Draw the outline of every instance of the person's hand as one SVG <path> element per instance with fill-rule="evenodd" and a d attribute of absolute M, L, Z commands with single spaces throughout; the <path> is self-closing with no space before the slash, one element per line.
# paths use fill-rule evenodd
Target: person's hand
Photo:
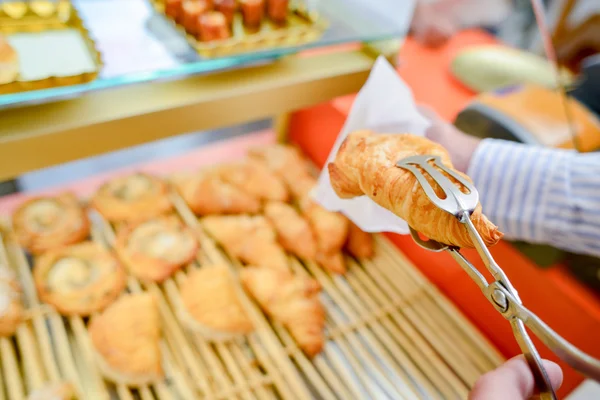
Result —
<path fill-rule="evenodd" d="M 525 358 L 521 355 L 511 359 L 495 370 L 484 375 L 479 378 L 469 396 L 469 400 L 529 400 L 535 393 L 535 387 L 534 378 Z M 543 365 L 547 372 L 553 388 L 556 390 L 562 385 L 563 375 L 561 368 L 555 363 L 547 360 L 543 360 Z"/>
<path fill-rule="evenodd" d="M 428 46 L 435 47 L 442 45 L 452 36 L 458 31 L 458 25 L 449 17 L 437 11 L 429 4 L 421 4 L 417 3 L 411 24 L 411 31 L 414 37 L 420 42 Z"/>
<path fill-rule="evenodd" d="M 466 173 L 470 163 L 471 159 L 481 140 L 465 133 L 461 131 L 451 124 L 442 119 L 438 114 L 429 107 L 419 106 L 418 108 L 420 113 L 432 123 L 426 134 L 427 138 L 442 145 L 450 154 L 452 162 L 457 170 Z"/>

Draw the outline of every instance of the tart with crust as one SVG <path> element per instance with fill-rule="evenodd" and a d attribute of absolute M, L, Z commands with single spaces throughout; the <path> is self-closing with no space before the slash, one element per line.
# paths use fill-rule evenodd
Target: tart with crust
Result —
<path fill-rule="evenodd" d="M 19 206 L 12 216 L 12 225 L 18 242 L 29 251 L 34 254 L 39 254 L 55 248 L 80 242 L 84 240 L 89 236 L 90 224 L 88 217 L 85 211 L 80 205 L 74 195 L 70 193 L 66 193 L 53 197 L 37 197 L 27 200 Z"/>
<path fill-rule="evenodd" d="M 240 300 L 238 288 L 228 266 L 224 265 L 215 265 L 196 269 L 188 275 L 187 280 L 180 286 L 180 293 L 183 307 L 178 310 L 180 319 L 188 328 L 199 333 L 208 340 L 219 341 L 225 341 L 237 336 L 249 333 L 253 330 L 253 325 L 246 312 Z"/>
<path fill-rule="evenodd" d="M 160 341 L 161 337 L 160 317 L 156 299 L 149 293 L 125 294 L 100 314 L 93 316 L 88 328 L 91 341 L 95 350 L 97 363 L 104 376 L 113 382 L 129 386 L 136 387 L 152 383 L 163 379 L 164 375 L 161 363 Z"/>
<path fill-rule="evenodd" d="M 24 310 L 22 302 L 22 289 L 14 272 L 5 266 L 0 265 L 0 337 L 7 337 L 13 335 L 24 318 Z"/>
<path fill-rule="evenodd" d="M 125 287 L 126 279 L 124 270 L 114 255 L 95 242 L 85 242 L 48 252 L 37 258 L 33 271 L 33 275 L 36 287 L 41 300 L 53 306 L 63 315 L 69 315 L 88 316 L 103 309 L 115 300 Z"/>
<path fill-rule="evenodd" d="M 116 242 L 116 250 L 119 257 L 129 272 L 136 277 L 146 282 L 162 282 L 183 266 L 187 265 L 195 259 L 199 246 L 197 239 L 193 231 L 187 227 L 175 216 L 169 216 L 150 220 L 127 227 L 119 231 Z"/>
<path fill-rule="evenodd" d="M 100 187 L 91 200 L 90 204 L 111 223 L 125 222 L 134 223 L 167 214 L 172 211 L 173 207 L 168 195 L 168 189 L 167 184 L 158 178 L 144 173 L 136 173 L 109 180 Z"/>

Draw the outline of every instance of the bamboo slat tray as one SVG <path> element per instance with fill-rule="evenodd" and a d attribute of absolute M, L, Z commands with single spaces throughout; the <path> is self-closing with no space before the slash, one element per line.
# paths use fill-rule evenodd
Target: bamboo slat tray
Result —
<path fill-rule="evenodd" d="M 101 56 L 84 24 L 73 5 L 68 0 L 53 0 L 17 1 L 10 1 L 0 2 L 0 35 L 10 38 L 11 35 L 27 33 L 43 35 L 48 32 L 72 30 L 76 32 L 83 42 L 84 48 L 80 49 L 90 58 L 93 64 L 87 71 L 75 74 L 68 72 L 58 73 L 29 80 L 19 75 L 15 81 L 0 85 L 0 94 L 42 89 L 86 83 L 95 79 L 103 65 Z M 22 60 L 20 60 L 22 70 Z"/>
<path fill-rule="evenodd" d="M 165 5 L 164 0 L 152 0 L 153 7 L 166 18 L 181 34 L 185 36 L 190 44 L 202 56 L 206 58 L 213 58 L 251 52 L 263 51 L 281 47 L 291 47 L 303 45 L 317 40 L 328 27 L 327 22 L 317 13 L 308 11 L 300 2 L 291 1 L 287 24 L 281 27 L 271 22 L 265 17 L 259 29 L 254 31 L 248 30 L 244 27 L 241 14 L 237 11 L 233 21 L 231 38 L 219 41 L 203 42 L 186 33 L 185 29 L 165 14 Z"/>
<path fill-rule="evenodd" d="M 104 380 L 96 366 L 84 320 L 80 318 L 62 318 L 48 307 L 39 304 L 33 283 L 28 258 L 14 241 L 6 223 L 0 246 L 0 262 L 6 263 L 17 271 L 23 285 L 30 318 L 17 332 L 15 339 L 0 339 L 0 400 L 19 400 L 32 390 L 50 382 L 71 381 L 84 399 L 118 399 L 272 399 L 353 399 L 376 398 L 411 399 L 415 398 L 448 399 L 465 398 L 478 376 L 499 365 L 503 359 L 472 325 L 383 236 L 376 236 L 376 256 L 371 260 L 355 260 L 347 257 L 349 270 L 346 276 L 331 276 L 313 263 L 290 259 L 295 273 L 313 275 L 323 286 L 322 300 L 327 309 L 326 344 L 324 351 L 312 360 L 305 357 L 283 327 L 268 320 L 254 303 L 241 292 L 243 301 L 257 328 L 255 332 L 243 338 L 221 343 L 208 343 L 201 336 L 189 332 L 179 323 L 175 312 L 179 303 L 178 287 L 186 278 L 188 270 L 212 263 L 227 262 L 234 271 L 241 265 L 226 255 L 203 230 L 200 223 L 177 194 L 171 193 L 172 200 L 181 219 L 197 231 L 201 246 L 196 262 L 162 284 L 145 285 L 130 277 L 127 284 L 130 292 L 147 291 L 157 295 L 163 326 L 162 354 L 166 380 L 135 390 L 113 385 Z M 110 247 L 114 239 L 114 228 L 93 212 L 92 239 Z"/>

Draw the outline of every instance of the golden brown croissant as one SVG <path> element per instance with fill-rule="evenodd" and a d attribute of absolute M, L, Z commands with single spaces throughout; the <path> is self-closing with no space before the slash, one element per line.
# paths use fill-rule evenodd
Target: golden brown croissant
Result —
<path fill-rule="evenodd" d="M 303 259 L 314 260 L 317 252 L 317 246 L 315 238 L 308 221 L 301 216 L 291 205 L 280 202 L 270 202 L 265 205 L 264 211 L 265 215 L 274 227 L 277 232 L 278 239 L 283 248 L 293 254 Z"/>
<path fill-rule="evenodd" d="M 278 270 L 256 267 L 248 267 L 241 272 L 242 284 L 261 306 L 272 318 L 281 323 L 288 329 L 302 350 L 310 357 L 317 355 L 323 348 L 324 342 L 325 310 L 318 297 L 320 286 L 318 282 L 313 279 L 306 277 L 294 276 L 290 271 Z"/>
<path fill-rule="evenodd" d="M 224 181 L 237 187 L 255 198 L 262 200 L 287 201 L 289 196 L 286 188 L 282 181 L 267 167 L 262 163 L 251 159 L 240 162 L 228 164 L 220 165 L 220 176 Z"/>
<path fill-rule="evenodd" d="M 208 340 L 226 340 L 238 335 L 246 334 L 252 331 L 254 327 L 246 312 L 240 300 L 236 283 L 227 265 L 217 265 L 213 266 L 205 266 L 188 274 L 188 279 L 179 287 L 183 306 L 179 313 L 180 318 L 190 328 L 200 333 Z"/>
<path fill-rule="evenodd" d="M 16 274 L 6 266 L 0 265 L 0 337 L 9 336 L 13 335 L 24 318 L 24 309 L 21 297 L 22 293 L 22 289 L 17 279 Z"/>
<path fill-rule="evenodd" d="M 286 253 L 278 243 L 276 233 L 264 216 L 237 215 L 239 216 L 210 216 L 202 219 L 202 225 L 213 238 L 222 245 L 229 254 L 244 263 L 285 270 L 289 267 Z"/>
<path fill-rule="evenodd" d="M 233 214 L 248 213 L 253 214 L 259 211 L 261 205 L 259 199 L 234 185 L 223 180 L 221 176 L 221 172 L 218 167 L 212 167 L 194 173 L 180 174 L 173 178 L 174 183 L 182 197 L 194 213 L 200 216 L 218 214 Z"/>
<path fill-rule="evenodd" d="M 370 258 L 374 255 L 374 246 L 372 234 L 363 231 L 357 226 L 350 221 L 349 226 L 348 238 L 344 248 L 353 256 L 359 259 Z"/>
<path fill-rule="evenodd" d="M 340 213 L 328 211 L 316 203 L 307 195 L 300 202 L 300 208 L 303 214 L 307 219 L 315 235 L 317 242 L 317 261 L 325 268 L 335 273 L 342 274 L 346 272 L 346 268 L 341 251 L 347 239 L 349 224 L 349 220 Z"/>
<path fill-rule="evenodd" d="M 156 300 L 150 293 L 135 294 L 124 295 L 100 314 L 92 318 L 88 329 L 93 346 L 97 353 L 98 363 L 104 375 L 114 382 L 132 386 L 138 386 L 150 383 L 164 378 L 161 364 L 160 341 L 161 333 L 159 312 Z"/>
<path fill-rule="evenodd" d="M 55 197 L 37 197 L 29 200 L 20 205 L 13 215 L 12 220 L 13 228 L 19 243 L 33 254 L 40 254 L 46 251 L 85 240 L 89 236 L 90 224 L 86 212 L 79 204 L 75 196 L 70 193 L 64 193 Z"/>
<path fill-rule="evenodd" d="M 162 282 L 172 275 L 177 270 L 193 261 L 196 257 L 199 245 L 194 232 L 183 224 L 176 216 L 165 216 L 129 226 L 119 231 L 115 246 L 116 251 L 120 259 L 131 274 L 140 279 L 147 282 Z"/>
<path fill-rule="evenodd" d="M 396 162 L 407 157 L 417 155 L 438 155 L 446 167 L 453 168 L 448 152 L 441 146 L 424 138 L 408 134 L 376 134 L 371 131 L 364 130 L 351 133 L 342 144 L 334 162 L 328 165 L 332 186 L 340 198 L 351 198 L 366 195 L 383 207 L 391 211 L 403 219 L 413 228 L 431 239 L 447 244 L 460 247 L 474 247 L 465 227 L 453 216 L 435 206 L 429 199 L 412 173 L 396 166 Z M 504 235 L 483 215 L 479 204 L 471 218 L 478 232 L 488 246 L 497 243 Z M 439 187 L 428 174 L 425 175 L 439 196 L 444 194 Z"/>

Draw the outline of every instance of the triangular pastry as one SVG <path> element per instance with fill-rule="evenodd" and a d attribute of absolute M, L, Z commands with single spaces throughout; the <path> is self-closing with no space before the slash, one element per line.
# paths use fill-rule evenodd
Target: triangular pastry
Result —
<path fill-rule="evenodd" d="M 241 190 L 260 200 L 284 201 L 288 201 L 288 192 L 282 181 L 267 167 L 264 164 L 254 160 L 243 160 L 245 161 L 227 164 L 220 166 L 220 176 L 224 181 L 237 187 Z"/>
<path fill-rule="evenodd" d="M 89 236 L 90 226 L 89 220 L 85 211 L 79 204 L 75 196 L 70 193 L 65 193 L 55 197 L 35 197 L 21 204 L 14 213 L 12 217 L 13 230 L 20 244 L 34 254 L 39 254 L 52 249 L 83 241 Z"/>
<path fill-rule="evenodd" d="M 195 259 L 199 245 L 194 232 L 183 224 L 176 216 L 168 216 L 146 221 L 136 225 L 129 226 L 119 231 L 115 247 L 120 259 L 131 274 L 143 281 L 150 282 L 162 282 L 183 266 L 187 265 Z"/>
<path fill-rule="evenodd" d="M 443 164 L 449 168 L 453 168 L 448 152 L 441 146 L 425 138 L 409 134 L 377 134 L 371 131 L 365 130 L 351 133 L 343 142 L 333 163 L 328 165 L 332 187 L 340 198 L 350 198 L 366 195 L 383 207 L 391 211 L 406 221 L 408 225 L 429 238 L 446 244 L 461 247 L 474 247 L 465 226 L 459 222 L 457 218 L 435 206 L 426 194 L 412 173 L 396 166 L 397 162 L 409 156 L 422 155 L 432 155 L 439 156 Z M 504 235 L 482 213 L 480 204 L 470 217 L 486 245 L 490 246 L 498 242 Z M 438 196 L 443 196 L 442 190 L 429 175 L 425 175 Z M 455 182 L 456 186 L 464 190 L 459 183 Z M 456 172 L 467 179 L 466 175 Z"/>
<path fill-rule="evenodd" d="M 211 236 L 232 256 L 247 264 L 261 265 L 270 268 L 287 270 L 288 266 L 287 254 L 277 242 L 277 237 L 275 231 L 264 216 L 236 215 L 238 216 L 210 216 L 202 219 L 202 225 Z"/>
<path fill-rule="evenodd" d="M 249 267 L 241 271 L 240 275 L 243 286 L 256 300 L 268 315 L 285 326 L 303 351 L 310 357 L 317 355 L 322 350 L 324 343 L 325 310 L 318 297 L 320 290 L 320 284 L 312 278 L 295 276 L 290 271 L 276 270 L 260 267 Z"/>
<path fill-rule="evenodd" d="M 238 287 L 227 265 L 216 265 L 214 266 L 205 266 L 200 269 L 196 269 L 189 273 L 186 280 L 180 287 L 180 293 L 182 301 L 182 309 L 178 310 L 180 318 L 188 327 L 204 336 L 208 340 L 220 341 L 227 340 L 239 335 L 247 334 L 253 330 L 253 325 L 246 312 L 239 297 Z"/>
<path fill-rule="evenodd" d="M 97 355 L 98 364 L 103 374 L 111 381 L 129 386 L 139 386 L 149 384 L 160 380 L 164 377 L 161 361 L 160 343 L 161 335 L 160 320 L 158 306 L 155 298 L 148 293 L 124 295 L 100 314 L 92 317 L 88 330 L 93 345 Z"/>
<path fill-rule="evenodd" d="M 296 211 L 294 207 L 288 204 L 280 202 L 270 202 L 265 205 L 264 211 L 265 217 L 269 220 L 276 231 L 279 242 L 285 250 L 303 259 L 314 260 L 317 253 L 317 246 L 315 238 L 308 221 Z"/>

